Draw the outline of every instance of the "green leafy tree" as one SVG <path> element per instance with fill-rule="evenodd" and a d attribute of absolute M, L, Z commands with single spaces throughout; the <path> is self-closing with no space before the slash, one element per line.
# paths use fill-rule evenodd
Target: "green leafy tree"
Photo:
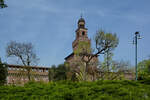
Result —
<path fill-rule="evenodd" d="M 49 77 L 49 81 L 54 81 L 54 80 L 56 73 L 56 67 L 57 66 L 53 65 L 52 66 L 49 70 L 49 75 L 48 73 Z"/>
<path fill-rule="evenodd" d="M 61 64 L 57 66 L 55 78 L 57 80 L 66 80 L 67 78 L 67 67 L 63 64 Z"/>
<path fill-rule="evenodd" d="M 65 64 L 61 64 L 56 67 L 54 64 L 49 70 L 49 80 L 52 81 L 65 80 L 67 79 L 67 74 L 69 71 L 68 67 L 65 66 Z"/>
<path fill-rule="evenodd" d="M 116 34 L 111 34 L 113 33 L 106 32 L 102 30 L 101 30 L 97 32 L 95 36 L 96 49 L 97 51 L 94 55 L 94 56 L 97 55 L 98 56 L 100 54 L 104 54 L 113 50 L 118 46 L 119 40 Z"/>
<path fill-rule="evenodd" d="M 112 61 L 113 53 L 108 51 L 104 54 L 104 60 L 103 65 L 105 68 L 105 70 L 109 72 L 111 69 L 111 67 L 113 60 Z"/>
<path fill-rule="evenodd" d="M 4 2 L 4 0 L 0 0 L 0 8 L 3 8 L 8 7 Z"/>
<path fill-rule="evenodd" d="M 1 59 L 0 61 L 0 85 L 4 85 L 6 82 L 7 75 L 8 73 L 7 69 L 7 65 L 1 62 Z"/>
<path fill-rule="evenodd" d="M 145 79 L 149 78 L 150 80 L 150 59 L 146 60 L 144 60 L 138 63 L 138 71 L 139 77 L 137 78 L 141 79 Z"/>

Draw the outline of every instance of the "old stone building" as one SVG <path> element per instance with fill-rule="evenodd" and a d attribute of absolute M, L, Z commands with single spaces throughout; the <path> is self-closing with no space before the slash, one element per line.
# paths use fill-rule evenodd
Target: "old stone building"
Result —
<path fill-rule="evenodd" d="M 81 72 L 81 70 L 84 71 L 88 72 L 89 74 L 88 73 L 89 77 L 85 80 L 95 80 L 96 78 L 95 73 L 97 68 L 98 58 L 97 56 L 93 56 L 92 58 L 93 53 L 92 55 L 91 42 L 91 41 L 88 37 L 88 30 L 85 26 L 85 22 L 84 18 L 81 17 L 78 21 L 77 25 L 78 27 L 75 32 L 76 33 L 76 37 L 74 41 L 72 43 L 73 52 L 65 58 L 65 62 L 69 65 L 71 70 L 72 70 L 72 72 L 76 74 Z M 89 61 L 89 57 L 92 57 L 90 60 Z"/>
<path fill-rule="evenodd" d="M 72 43 L 73 52 L 65 58 L 65 62 L 67 62 L 71 68 L 71 69 L 75 69 L 81 66 L 77 65 L 76 64 L 76 63 L 81 61 L 83 60 L 80 58 L 83 58 L 75 53 L 76 51 L 76 50 L 80 49 L 79 44 L 80 42 L 84 42 L 88 43 L 89 47 L 90 48 L 84 48 L 84 45 L 82 49 L 84 50 L 87 49 L 91 50 L 91 41 L 88 37 L 87 30 L 89 29 L 85 28 L 85 22 L 84 18 L 81 17 L 78 21 L 78 27 L 76 31 L 75 30 L 76 36 L 76 37 L 74 41 Z M 98 63 L 98 57 L 94 57 L 90 60 L 91 64 L 93 63 L 96 65 L 91 65 L 87 68 L 89 68 L 88 71 L 89 75 L 90 73 L 90 79 L 88 80 L 95 80 L 97 76 L 95 76 L 95 72 L 98 76 L 99 77 L 101 77 L 103 72 L 102 71 L 97 69 L 96 63 Z M 135 76 L 134 77 L 134 73 L 126 72 L 128 73 L 124 73 L 124 78 L 126 79 L 133 80 Z M 92 52 L 91 51 L 87 52 L 91 55 L 92 55 Z M 112 72 L 108 72 L 111 74 L 112 74 Z M 113 73 L 116 74 L 117 76 L 117 73 Z"/>
<path fill-rule="evenodd" d="M 23 84 L 29 81 L 28 78 L 27 74 L 27 70 L 26 67 L 18 65 L 8 65 L 8 73 L 7 80 L 7 84 Z M 28 66 L 32 69 L 30 70 L 31 80 L 37 81 L 41 81 L 48 82 L 49 80 L 48 76 L 48 72 L 49 68 L 47 67 L 42 67 L 32 66 Z"/>

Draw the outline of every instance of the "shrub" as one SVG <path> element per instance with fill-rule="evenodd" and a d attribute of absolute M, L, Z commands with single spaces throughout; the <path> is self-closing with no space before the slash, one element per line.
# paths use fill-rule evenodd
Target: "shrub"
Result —
<path fill-rule="evenodd" d="M 30 82 L 26 84 L 23 86 L 0 86 L 0 100 L 150 100 L 150 85 L 142 82 L 126 81 L 119 81 L 103 80 L 105 81 L 89 82 L 78 82 L 66 81 L 52 82 L 48 83 L 38 82 L 39 83 L 34 82 Z"/>

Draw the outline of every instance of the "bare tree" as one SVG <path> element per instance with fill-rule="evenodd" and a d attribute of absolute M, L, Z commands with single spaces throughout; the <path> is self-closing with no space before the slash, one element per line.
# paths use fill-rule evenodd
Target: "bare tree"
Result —
<path fill-rule="evenodd" d="M 106 62 L 104 62 L 99 65 L 100 73 L 100 79 L 103 79 L 101 80 L 105 79 L 114 80 L 118 79 L 122 79 L 126 78 L 126 76 L 125 78 L 126 74 L 132 74 L 133 73 L 132 68 L 129 62 L 127 62 L 122 60 L 120 61 L 111 61 L 110 65 L 109 66 L 109 70 L 108 72 L 107 65 L 103 64 Z"/>
<path fill-rule="evenodd" d="M 14 41 L 12 41 L 9 43 L 8 44 L 6 48 L 7 57 L 14 57 L 18 58 L 21 62 L 26 68 L 28 73 L 28 77 L 29 81 L 31 79 L 30 76 L 31 78 L 30 72 L 31 68 L 29 67 L 32 66 L 36 64 L 38 63 L 36 62 L 40 59 L 38 58 L 37 57 L 35 51 L 34 53 L 33 45 L 30 43 L 18 43 Z"/>

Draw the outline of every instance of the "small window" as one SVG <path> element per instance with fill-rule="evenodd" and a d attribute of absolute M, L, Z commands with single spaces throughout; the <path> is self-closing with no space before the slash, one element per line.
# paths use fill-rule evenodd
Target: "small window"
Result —
<path fill-rule="evenodd" d="M 80 25 L 80 28 L 84 28 L 84 25 Z"/>
<path fill-rule="evenodd" d="M 84 30 L 82 33 L 83 37 L 85 34 Z"/>
<path fill-rule="evenodd" d="M 77 37 L 79 37 L 79 32 L 77 32 Z"/>

